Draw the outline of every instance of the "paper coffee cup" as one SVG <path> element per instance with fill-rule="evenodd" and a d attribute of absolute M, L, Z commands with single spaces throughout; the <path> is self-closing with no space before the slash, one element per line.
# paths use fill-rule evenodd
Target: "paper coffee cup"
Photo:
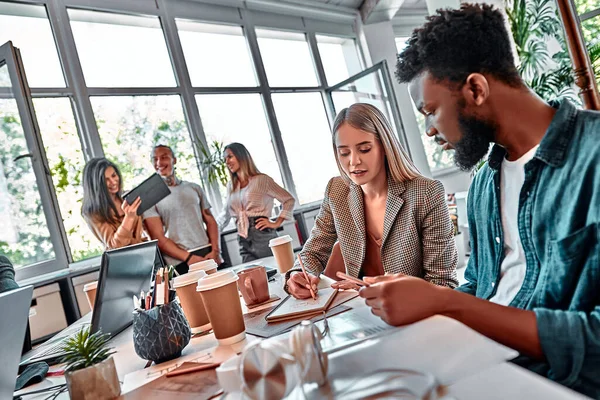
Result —
<path fill-rule="evenodd" d="M 196 271 L 201 270 L 205 271 L 208 274 L 212 274 L 217 272 L 218 265 L 213 259 L 209 259 L 209 260 L 202 261 L 197 263 L 195 263 L 189 266 L 189 271 L 187 272 L 192 272 Z"/>
<path fill-rule="evenodd" d="M 96 282 L 91 282 L 84 285 L 83 290 L 86 296 L 88 303 L 89 304 L 91 309 L 93 310 L 95 302 L 98 281 L 94 281 Z"/>
<path fill-rule="evenodd" d="M 238 277 L 234 271 L 222 271 L 199 278 L 196 291 L 200 292 L 215 336 L 221 345 L 229 345 L 236 343 L 245 339 L 245 327 L 237 285 Z"/>
<path fill-rule="evenodd" d="M 200 293 L 196 291 L 197 281 L 208 274 L 202 270 L 192 272 L 173 278 L 173 284 L 187 320 L 191 328 L 192 333 L 204 332 L 211 329 L 211 324 Z"/>
<path fill-rule="evenodd" d="M 292 245 L 292 239 L 289 235 L 285 235 L 269 240 L 269 246 L 274 256 L 280 273 L 284 274 L 292 268 L 294 264 L 294 257 Z"/>

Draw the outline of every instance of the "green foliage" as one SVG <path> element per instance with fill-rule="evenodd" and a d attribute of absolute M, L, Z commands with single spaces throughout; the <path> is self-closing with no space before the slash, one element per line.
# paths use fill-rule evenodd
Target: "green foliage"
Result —
<path fill-rule="evenodd" d="M 208 150 L 201 142 L 199 146 L 199 152 L 202 158 L 201 165 L 203 171 L 206 175 L 209 183 L 217 182 L 218 181 L 224 186 L 226 186 L 229 179 L 229 177 L 223 156 L 224 147 L 224 143 L 214 140 L 210 146 L 211 150 Z"/>
<path fill-rule="evenodd" d="M 547 100 L 559 98 L 567 98 L 576 103 L 580 103 L 574 84 L 572 65 L 563 35 L 563 29 L 556 11 L 554 0 L 506 0 L 506 9 L 511 30 L 520 62 L 519 71 L 526 82 L 538 95 Z M 600 49 L 598 45 L 600 38 L 600 18 L 596 17 L 582 22 L 582 29 L 587 40 L 590 58 L 595 71 L 597 82 L 600 82 Z M 577 5 L 580 13 L 599 7 L 598 3 L 593 0 L 576 0 Z M 548 41 L 554 39 L 561 45 L 561 50 L 551 55 L 548 48 Z"/>
<path fill-rule="evenodd" d="M 506 7 L 507 15 L 520 63 L 518 67 L 519 72 L 528 85 L 541 97 L 547 100 L 559 98 L 568 98 L 573 101 L 580 102 L 573 88 L 574 80 L 559 18 L 556 12 L 554 0 L 507 0 Z M 554 38 L 561 45 L 561 51 L 551 55 L 547 43 Z"/>
<path fill-rule="evenodd" d="M 60 361 L 66 363 L 66 371 L 71 372 L 89 367 L 99 363 L 107 359 L 110 355 L 116 353 L 106 346 L 111 334 L 104 334 L 100 331 L 90 335 L 90 326 L 80 328 L 82 329 L 75 335 L 67 339 L 62 347 L 65 354 Z"/>

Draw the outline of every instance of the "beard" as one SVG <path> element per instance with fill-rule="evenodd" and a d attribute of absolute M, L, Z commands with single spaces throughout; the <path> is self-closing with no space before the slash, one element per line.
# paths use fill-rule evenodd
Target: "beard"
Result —
<path fill-rule="evenodd" d="M 476 117 L 467 116 L 460 110 L 458 120 L 460 129 L 463 134 L 461 139 L 453 147 L 455 148 L 454 159 L 455 164 L 463 171 L 468 172 L 472 170 L 486 155 L 489 149 L 490 143 L 494 142 L 496 134 L 498 129 L 496 124 Z"/>

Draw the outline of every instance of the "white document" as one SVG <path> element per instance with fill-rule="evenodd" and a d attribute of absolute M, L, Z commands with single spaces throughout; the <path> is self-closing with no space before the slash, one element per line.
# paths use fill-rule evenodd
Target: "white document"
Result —
<path fill-rule="evenodd" d="M 438 315 L 405 327 L 391 329 L 389 333 L 330 355 L 329 377 L 354 377 L 367 376 L 371 371 L 388 368 L 403 368 L 429 372 L 434 375 L 440 384 L 449 385 L 486 368 L 517 357 L 518 352 L 489 339 L 456 320 Z M 349 312 L 356 313 L 364 320 L 373 319 L 373 325 L 381 325 L 381 320 L 370 312 L 370 308 L 362 308 Z"/>

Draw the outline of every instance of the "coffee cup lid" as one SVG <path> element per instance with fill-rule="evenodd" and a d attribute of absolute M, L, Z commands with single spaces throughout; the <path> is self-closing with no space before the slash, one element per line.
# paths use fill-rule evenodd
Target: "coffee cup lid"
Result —
<path fill-rule="evenodd" d="M 287 243 L 292 242 L 292 239 L 290 235 L 284 235 L 279 237 L 271 239 L 269 242 L 269 247 L 277 246 L 283 244 Z"/>
<path fill-rule="evenodd" d="M 193 283 L 196 283 L 198 280 L 207 275 L 207 273 L 203 270 L 196 270 L 198 271 L 187 272 L 189 273 L 178 276 L 173 279 L 173 287 L 176 288 L 186 286 Z"/>
<path fill-rule="evenodd" d="M 237 281 L 239 278 L 235 272 L 230 270 L 231 271 L 223 271 L 208 275 L 203 277 L 198 280 L 197 291 L 204 291 L 218 288 Z"/>
<path fill-rule="evenodd" d="M 202 261 L 197 263 L 195 263 L 189 266 L 189 270 L 190 272 L 200 270 L 209 271 L 207 270 L 217 269 L 218 265 L 213 259 L 209 259 L 209 260 Z"/>
<path fill-rule="evenodd" d="M 98 281 L 93 281 L 95 282 L 91 282 L 84 285 L 83 290 L 86 291 L 94 289 L 97 289 Z"/>

